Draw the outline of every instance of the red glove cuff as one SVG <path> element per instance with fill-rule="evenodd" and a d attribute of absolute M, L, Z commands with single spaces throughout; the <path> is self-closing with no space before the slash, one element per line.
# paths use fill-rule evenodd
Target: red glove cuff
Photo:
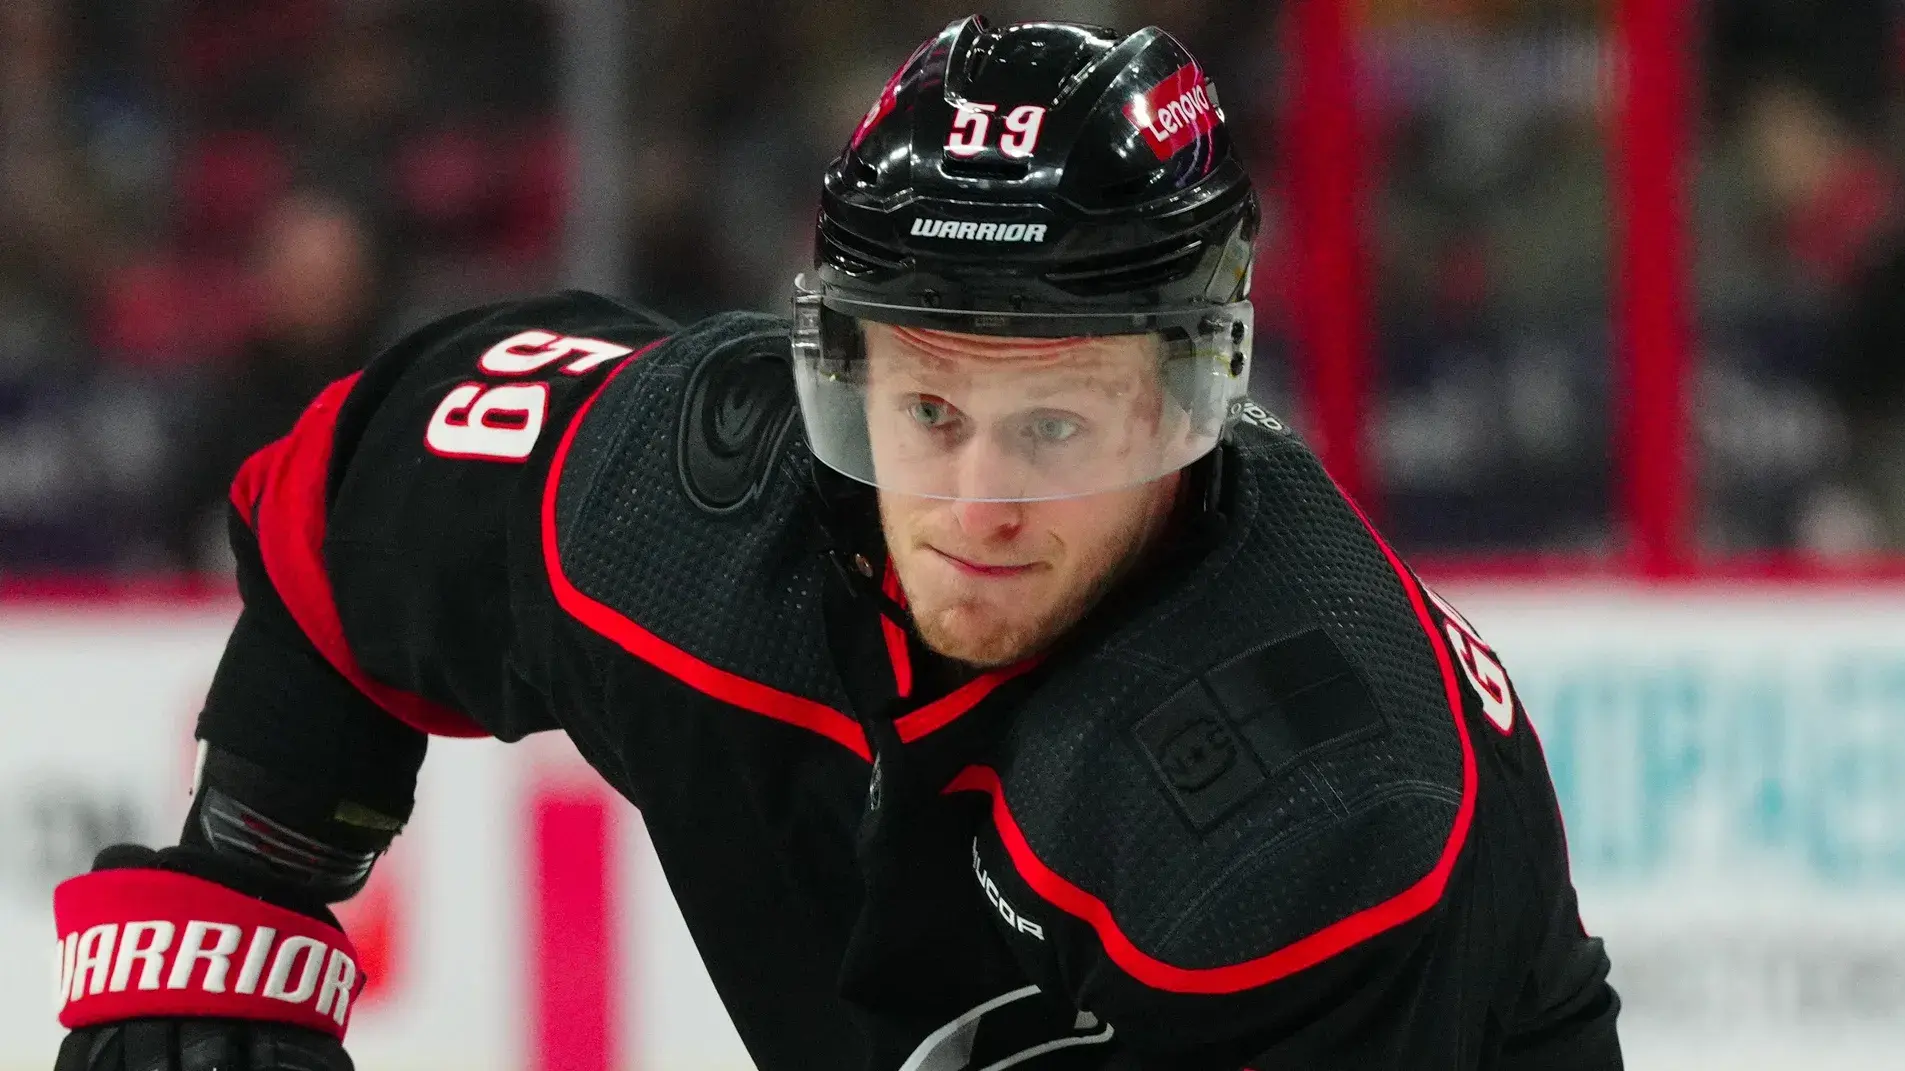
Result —
<path fill-rule="evenodd" d="M 305 1027 L 343 1039 L 352 1003 L 365 982 L 345 933 L 316 920 L 189 875 L 153 869 L 117 869 L 89 873 L 61 883 L 54 895 L 58 941 L 60 1023 L 68 1029 L 140 1017 L 217 1017 L 272 1021 Z"/>

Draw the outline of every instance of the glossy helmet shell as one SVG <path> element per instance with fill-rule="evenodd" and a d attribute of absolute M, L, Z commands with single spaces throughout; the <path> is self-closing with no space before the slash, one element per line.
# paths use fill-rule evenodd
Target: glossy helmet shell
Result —
<path fill-rule="evenodd" d="M 1028 23 L 995 28 L 977 16 L 955 22 L 920 47 L 895 74 L 825 175 L 814 256 L 819 280 L 831 294 L 903 308 L 1033 313 L 1068 313 L 1219 306 L 1245 299 L 1259 214 L 1257 197 L 1229 136 L 1214 90 L 1193 57 L 1170 35 L 1150 27 L 1122 37 L 1101 28 L 1065 23 Z"/>

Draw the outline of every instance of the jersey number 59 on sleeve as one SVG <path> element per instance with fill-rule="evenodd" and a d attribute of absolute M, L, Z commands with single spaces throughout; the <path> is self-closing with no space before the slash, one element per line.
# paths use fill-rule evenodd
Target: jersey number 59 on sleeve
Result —
<path fill-rule="evenodd" d="M 1496 730 L 1505 735 L 1512 733 L 1516 700 L 1511 683 L 1502 665 L 1466 618 L 1449 603 L 1425 584 L 1422 589 L 1443 613 L 1452 653 L 1463 669 L 1481 702 L 1484 713 Z"/>
<path fill-rule="evenodd" d="M 426 447 L 439 456 L 467 459 L 520 462 L 528 458 L 546 423 L 549 394 L 548 384 L 540 382 L 489 384 L 468 381 L 453 388 L 437 407 L 425 431 Z M 479 370 L 494 376 L 525 377 L 563 361 L 562 374 L 581 375 L 633 352 L 631 348 L 600 340 L 562 336 L 534 329 L 506 338 L 486 351 L 478 363 Z"/>

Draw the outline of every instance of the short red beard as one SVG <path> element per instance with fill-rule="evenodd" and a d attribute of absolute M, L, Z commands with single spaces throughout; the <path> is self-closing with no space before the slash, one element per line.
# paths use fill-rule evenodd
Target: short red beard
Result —
<path fill-rule="evenodd" d="M 915 627 L 925 645 L 939 655 L 980 671 L 1008 666 L 1047 650 L 1090 613 L 1117 585 L 1139 567 L 1167 529 L 1176 504 L 1176 494 L 1161 496 L 1132 538 L 1113 561 L 1098 567 L 1092 583 L 1060 595 L 1031 616 L 998 610 L 979 600 L 965 598 L 935 604 L 931 593 L 907 581 L 911 555 L 895 556 L 895 564 Z M 887 527 L 891 518 L 882 509 L 882 524 L 889 546 L 905 545 L 917 553 L 932 553 L 921 541 Z M 962 613 L 984 615 L 983 626 L 975 630 L 969 620 L 962 629 L 958 619 Z"/>

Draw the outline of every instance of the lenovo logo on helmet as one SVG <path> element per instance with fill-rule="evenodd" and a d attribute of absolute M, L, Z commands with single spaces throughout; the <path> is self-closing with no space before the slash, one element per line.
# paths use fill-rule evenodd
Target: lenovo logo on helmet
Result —
<path fill-rule="evenodd" d="M 917 217 L 912 223 L 911 236 L 920 237 L 972 241 L 1035 243 L 1044 241 L 1047 228 L 1047 224 L 1001 223 L 985 223 Z"/>
<path fill-rule="evenodd" d="M 1187 64 L 1148 91 L 1135 97 L 1126 105 L 1125 112 L 1160 160 L 1167 159 L 1216 127 L 1224 117 L 1201 70 L 1194 64 Z"/>

